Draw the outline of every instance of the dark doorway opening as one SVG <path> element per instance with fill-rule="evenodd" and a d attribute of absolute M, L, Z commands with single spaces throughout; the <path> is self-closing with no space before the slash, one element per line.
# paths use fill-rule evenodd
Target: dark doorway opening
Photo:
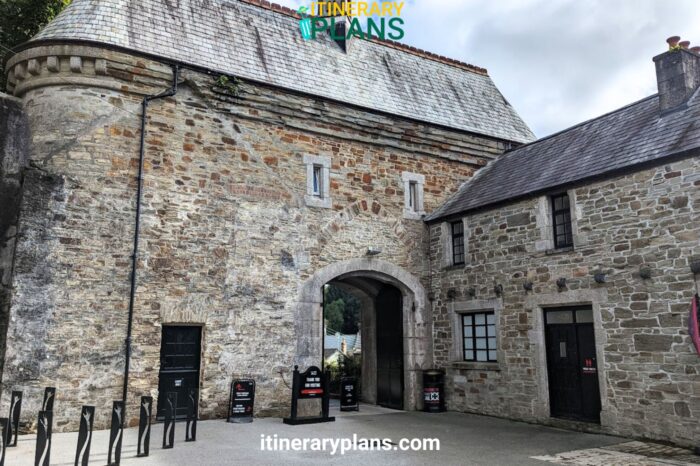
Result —
<path fill-rule="evenodd" d="M 404 409 L 404 365 L 403 294 L 399 288 L 376 278 L 364 276 L 358 271 L 335 279 L 324 285 L 324 365 L 331 375 L 331 382 L 344 376 L 357 377 L 359 384 L 360 401 L 394 409 Z M 342 303 L 344 319 L 340 319 L 338 308 Z"/>
<path fill-rule="evenodd" d="M 381 406 L 396 409 L 403 409 L 403 392 L 404 388 L 403 377 L 403 329 L 402 296 L 400 291 L 392 286 L 386 286 L 378 294 L 375 303 L 377 318 L 376 346 L 377 350 L 377 403 Z"/>
<path fill-rule="evenodd" d="M 163 326 L 162 333 L 159 382 L 159 391 L 157 407 L 157 419 L 163 419 L 165 412 L 165 402 L 168 392 L 177 392 L 177 407 L 176 414 L 179 419 L 187 416 L 187 397 L 192 389 L 199 390 L 199 381 L 201 350 L 201 336 L 202 328 L 198 326 Z"/>
<path fill-rule="evenodd" d="M 580 421 L 599 423 L 601 406 L 592 311 L 591 307 L 571 307 L 567 308 L 548 309 L 545 312 L 545 329 L 551 416 Z"/>

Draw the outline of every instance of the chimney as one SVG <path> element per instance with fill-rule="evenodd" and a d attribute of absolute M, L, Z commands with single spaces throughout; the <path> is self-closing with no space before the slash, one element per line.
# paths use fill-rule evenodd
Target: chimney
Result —
<path fill-rule="evenodd" d="M 686 41 L 681 42 L 679 37 L 675 36 L 668 39 L 669 51 L 652 58 L 655 63 L 660 106 L 661 112 L 671 111 L 685 104 L 688 100 L 700 86 L 700 55 L 695 47 L 688 49 L 690 43 Z"/>
<path fill-rule="evenodd" d="M 320 16 L 325 17 L 329 24 L 329 32 L 332 38 L 340 47 L 347 54 L 351 40 L 346 37 L 351 25 L 349 13 L 350 7 L 350 0 L 328 0 L 320 12 Z M 345 11 L 346 14 L 335 14 L 341 11 Z"/>

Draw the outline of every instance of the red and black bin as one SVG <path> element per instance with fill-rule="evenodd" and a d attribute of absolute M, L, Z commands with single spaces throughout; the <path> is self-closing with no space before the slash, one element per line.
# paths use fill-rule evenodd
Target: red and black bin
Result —
<path fill-rule="evenodd" d="M 444 370 L 436 369 L 423 370 L 423 412 L 437 413 L 445 411 L 445 375 Z"/>

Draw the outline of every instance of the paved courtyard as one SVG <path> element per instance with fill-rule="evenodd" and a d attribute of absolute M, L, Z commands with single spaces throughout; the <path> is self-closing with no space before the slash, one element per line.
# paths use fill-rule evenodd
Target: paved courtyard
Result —
<path fill-rule="evenodd" d="M 559 464 L 582 465 L 663 465 L 700 464 L 700 458 L 688 451 L 607 436 L 581 433 L 481 416 L 457 413 L 430 414 L 415 412 L 397 412 L 364 405 L 361 413 L 339 413 L 335 423 L 291 427 L 283 424 L 280 419 L 257 419 L 251 424 L 228 424 L 223 421 L 207 421 L 198 423 L 198 439 L 196 443 L 184 443 L 184 424 L 177 424 L 175 449 L 161 450 L 162 424 L 154 425 L 151 440 L 151 457 L 135 459 L 137 429 L 129 429 L 125 432 L 122 463 L 127 465 L 321 464 L 402 465 L 411 464 L 450 465 L 536 465 Z M 348 451 L 343 455 L 326 451 L 261 451 L 261 436 L 275 436 L 279 439 L 310 438 L 353 439 L 353 433 L 360 439 L 391 439 L 393 444 L 404 438 L 439 438 L 441 451 Z M 77 433 L 54 434 L 51 456 L 51 465 L 66 466 L 74 464 Z M 10 448 L 5 462 L 8 466 L 33 464 L 35 436 L 27 435 L 20 437 L 18 448 Z M 105 465 L 107 458 L 108 431 L 94 432 L 90 464 Z"/>

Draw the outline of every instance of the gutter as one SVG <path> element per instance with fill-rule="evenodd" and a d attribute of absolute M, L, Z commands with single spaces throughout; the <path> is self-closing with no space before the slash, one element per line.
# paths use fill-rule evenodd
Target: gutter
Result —
<path fill-rule="evenodd" d="M 178 90 L 178 82 L 180 69 L 178 65 L 172 65 L 173 73 L 172 87 L 168 90 L 159 94 L 144 97 L 142 102 L 141 131 L 139 155 L 139 165 L 137 183 L 137 190 L 135 224 L 133 244 L 132 264 L 130 278 L 130 294 L 128 310 L 128 318 L 127 333 L 125 341 L 125 365 L 124 370 L 122 399 L 126 410 L 126 405 L 128 390 L 129 371 L 131 355 L 131 342 L 137 279 L 137 264 L 139 247 L 141 212 L 141 204 L 143 188 L 143 172 L 145 153 L 145 137 L 147 121 L 147 112 L 150 102 L 168 97 L 174 96 Z M 126 416 L 122 416 L 122 429 L 124 426 L 124 420 Z"/>

